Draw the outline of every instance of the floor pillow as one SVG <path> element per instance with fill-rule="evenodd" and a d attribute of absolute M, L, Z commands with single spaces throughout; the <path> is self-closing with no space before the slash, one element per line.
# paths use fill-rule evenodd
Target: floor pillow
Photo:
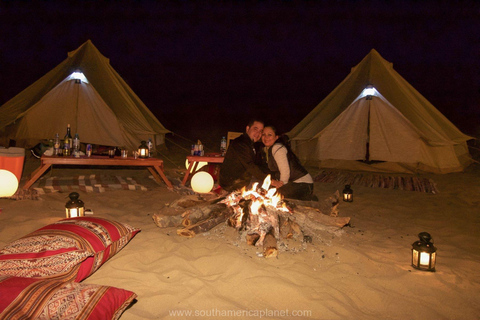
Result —
<path fill-rule="evenodd" d="M 64 219 L 41 228 L 9 244 L 0 251 L 0 275 L 27 277 L 57 278 L 66 281 L 73 280 L 79 282 L 95 272 L 103 264 L 122 249 L 140 230 L 129 225 L 115 221 L 100 218 L 88 217 Z"/>
<path fill-rule="evenodd" d="M 64 319 L 74 319 L 78 320 L 85 319 L 96 320 L 118 319 L 124 311 L 132 302 L 136 298 L 136 294 L 130 291 L 108 286 L 63 281 L 47 279 L 24 278 L 4 276 L 0 276 L 0 319 L 37 319 L 41 320 Z"/>

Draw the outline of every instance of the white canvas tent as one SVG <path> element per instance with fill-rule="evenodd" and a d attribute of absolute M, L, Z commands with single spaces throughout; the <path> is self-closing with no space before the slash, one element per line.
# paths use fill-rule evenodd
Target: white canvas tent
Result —
<path fill-rule="evenodd" d="M 333 168 L 387 172 L 425 172 L 444 173 L 461 171 L 472 162 L 466 142 L 471 138 L 461 132 L 416 90 L 394 70 L 392 64 L 382 58 L 377 51 L 372 50 L 331 93 L 288 133 L 295 151 L 301 160 L 310 164 L 316 164 L 323 168 Z"/>
<path fill-rule="evenodd" d="M 111 66 L 108 59 L 101 54 L 89 39 L 76 50 L 68 53 L 67 59 L 9 101 L 0 107 L 0 135 L 4 141 L 11 138 L 21 145 L 29 147 L 44 139 L 52 139 L 57 132 L 62 138 L 65 133 L 67 124 L 71 124 L 72 134 L 78 133 L 82 142 L 110 146 L 123 146 L 131 150 L 137 149 L 142 140 L 153 139 L 156 145 L 163 143 L 165 134 L 169 132 L 150 111 L 120 76 Z M 83 80 L 77 80 L 73 73 L 83 74 Z"/>

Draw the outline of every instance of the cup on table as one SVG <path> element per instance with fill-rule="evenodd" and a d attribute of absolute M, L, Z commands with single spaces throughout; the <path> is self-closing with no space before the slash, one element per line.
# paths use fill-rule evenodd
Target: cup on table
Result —
<path fill-rule="evenodd" d="M 115 149 L 110 149 L 109 148 L 108 153 L 109 158 L 114 158 L 115 154 Z"/>
<path fill-rule="evenodd" d="M 134 160 L 135 159 L 139 158 L 138 157 L 138 151 L 133 151 Z"/>

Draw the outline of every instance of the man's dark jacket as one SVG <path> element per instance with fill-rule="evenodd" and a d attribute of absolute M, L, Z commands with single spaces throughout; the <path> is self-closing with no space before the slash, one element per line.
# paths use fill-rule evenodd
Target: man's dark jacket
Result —
<path fill-rule="evenodd" d="M 253 177 L 263 182 L 267 174 L 262 171 L 256 163 L 256 151 L 253 142 L 245 132 L 244 134 L 230 142 L 224 161 L 221 167 L 219 178 L 219 183 L 222 188 L 228 191 L 233 191 L 248 185 Z"/>

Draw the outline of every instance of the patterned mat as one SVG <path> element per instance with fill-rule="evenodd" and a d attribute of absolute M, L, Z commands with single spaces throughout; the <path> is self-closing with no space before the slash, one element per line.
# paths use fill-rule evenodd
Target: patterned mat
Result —
<path fill-rule="evenodd" d="M 152 188 L 138 183 L 137 181 L 132 178 L 127 177 L 102 175 L 78 175 L 80 176 L 66 177 L 52 177 L 42 178 L 31 187 L 39 194 L 42 194 L 56 192 L 69 192 L 79 190 L 87 192 L 97 192 L 99 193 L 111 190 L 137 190 L 146 191 Z"/>
<path fill-rule="evenodd" d="M 434 181 L 431 179 L 414 176 L 401 175 L 392 175 L 369 173 L 359 173 L 327 170 L 323 170 L 313 179 L 317 182 L 327 182 L 345 185 L 357 185 L 375 188 L 383 188 L 422 192 L 435 194 L 439 192 Z"/>

